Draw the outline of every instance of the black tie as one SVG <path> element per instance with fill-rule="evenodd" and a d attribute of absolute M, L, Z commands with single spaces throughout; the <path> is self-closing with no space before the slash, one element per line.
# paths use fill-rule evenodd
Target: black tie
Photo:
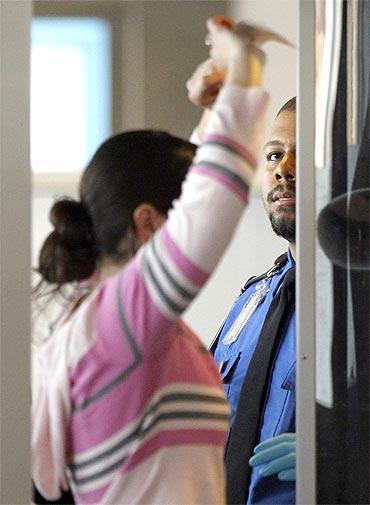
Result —
<path fill-rule="evenodd" d="M 265 319 L 256 348 L 247 371 L 241 390 L 235 419 L 230 431 L 226 454 L 227 494 L 228 504 L 246 504 L 251 471 L 248 461 L 253 454 L 253 450 L 257 442 L 266 393 L 269 384 L 272 367 L 295 306 L 295 266 L 287 272 L 280 289 L 273 299 Z"/>

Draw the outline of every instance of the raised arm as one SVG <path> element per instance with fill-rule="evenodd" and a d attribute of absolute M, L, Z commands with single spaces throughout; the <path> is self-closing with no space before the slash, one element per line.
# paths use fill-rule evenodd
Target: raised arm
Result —
<path fill-rule="evenodd" d="M 260 131 L 268 95 L 260 87 L 263 62 L 262 53 L 235 33 L 211 20 L 208 25 L 213 43 L 211 53 L 224 68 L 226 79 L 213 108 L 205 133 L 205 138 L 197 153 L 184 185 L 181 197 L 174 205 L 166 223 L 148 244 L 143 247 L 132 262 L 116 277 L 106 283 L 100 300 L 99 325 L 103 332 L 110 334 L 119 327 L 123 333 L 130 333 L 137 349 L 149 352 L 152 346 L 157 349 L 165 337 L 166 331 L 178 318 L 201 288 L 213 271 L 230 240 L 248 200 L 248 189 L 255 171 L 261 135 Z M 228 44 L 231 56 L 227 58 L 218 48 Z M 254 65 L 249 64 L 253 58 Z"/>
<path fill-rule="evenodd" d="M 212 113 L 212 107 L 225 80 L 225 72 L 216 65 L 210 57 L 198 65 L 189 79 L 186 84 L 189 101 L 202 110 L 202 115 L 200 120 L 193 132 L 190 140 L 199 146 L 204 139 L 205 130 Z"/>

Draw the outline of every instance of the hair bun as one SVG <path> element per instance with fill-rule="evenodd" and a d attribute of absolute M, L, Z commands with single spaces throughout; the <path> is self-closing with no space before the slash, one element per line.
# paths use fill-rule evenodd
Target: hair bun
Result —
<path fill-rule="evenodd" d="M 75 200 L 66 198 L 58 201 L 54 204 L 50 212 L 50 219 L 60 240 L 65 246 L 74 247 L 93 245 L 95 243 L 92 223 L 91 218 L 87 209 L 82 203 Z"/>
<path fill-rule="evenodd" d="M 83 204 L 72 199 L 61 199 L 54 204 L 50 212 L 50 220 L 55 228 L 46 239 L 40 251 L 38 271 L 45 281 L 61 286 L 66 283 L 83 280 L 91 276 L 96 268 L 98 253 L 92 222 L 88 211 Z"/>

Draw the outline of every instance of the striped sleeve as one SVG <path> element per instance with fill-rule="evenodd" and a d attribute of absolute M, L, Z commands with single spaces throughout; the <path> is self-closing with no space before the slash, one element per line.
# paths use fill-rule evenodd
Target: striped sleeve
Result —
<path fill-rule="evenodd" d="M 180 199 L 176 201 L 164 226 L 158 231 L 150 242 L 140 249 L 136 257 L 126 268 L 118 289 L 106 285 L 104 306 L 113 303 L 117 308 L 120 296 L 123 301 L 120 311 L 125 313 L 126 326 L 135 337 L 138 347 L 142 348 L 143 340 L 151 338 L 158 343 L 158 339 L 186 308 L 202 287 L 214 269 L 230 241 L 248 200 L 248 184 L 245 176 L 256 167 L 256 147 L 260 137 L 260 128 L 267 102 L 267 93 L 258 88 L 243 89 L 229 86 L 222 90 L 216 102 L 206 133 L 205 140 L 198 150 L 193 164 L 184 183 Z M 117 323 L 110 310 L 101 310 L 100 317 L 105 321 L 98 325 L 102 328 Z"/>

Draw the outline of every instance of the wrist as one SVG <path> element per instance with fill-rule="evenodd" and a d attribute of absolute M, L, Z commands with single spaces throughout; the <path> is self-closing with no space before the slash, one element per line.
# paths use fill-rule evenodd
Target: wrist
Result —
<path fill-rule="evenodd" d="M 194 142 L 196 143 L 200 143 L 204 140 L 206 128 L 208 124 L 212 111 L 210 108 L 204 108 L 203 111 L 201 118 L 197 126 L 194 131 L 196 138 L 197 136 L 198 142 Z"/>
<path fill-rule="evenodd" d="M 237 85 L 243 87 L 262 86 L 263 68 L 263 60 L 259 51 L 259 50 L 256 51 L 245 48 L 239 48 L 230 59 L 226 75 L 225 82 L 229 84 Z"/>

